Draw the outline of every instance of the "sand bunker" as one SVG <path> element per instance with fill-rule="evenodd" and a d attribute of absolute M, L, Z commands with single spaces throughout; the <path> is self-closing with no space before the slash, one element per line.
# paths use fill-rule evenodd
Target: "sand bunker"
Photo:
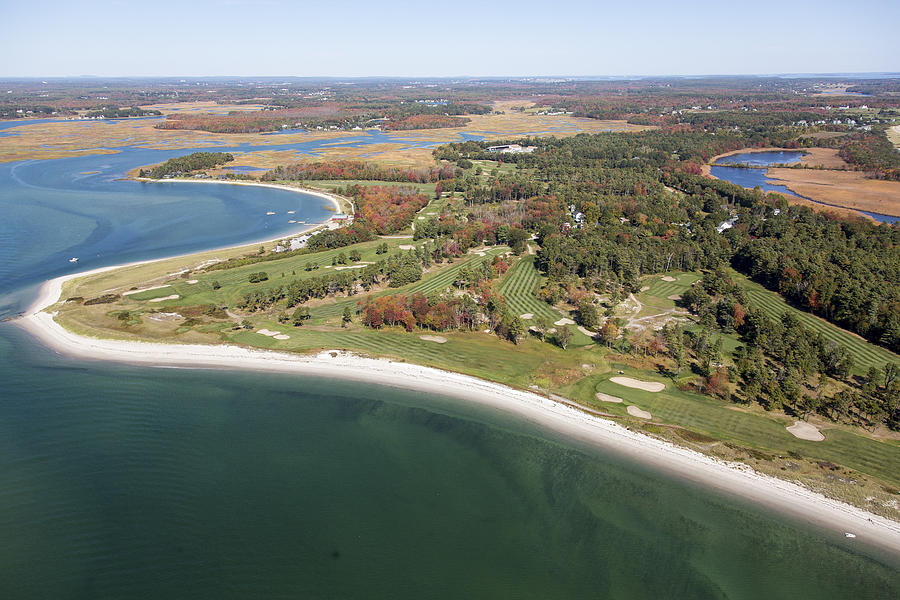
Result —
<path fill-rule="evenodd" d="M 567 325 L 571 325 L 576 323 L 571 319 L 567 318 L 562 318 L 554 323 L 554 325 L 560 326 Z"/>
<path fill-rule="evenodd" d="M 362 268 L 366 266 L 365 264 L 361 264 L 357 265 L 345 266 L 335 267 L 335 270 L 339 270 L 352 269 Z"/>
<path fill-rule="evenodd" d="M 188 280 L 186 283 L 190 285 L 198 284 L 199 280 L 193 279 L 192 280 Z"/>
<path fill-rule="evenodd" d="M 263 328 L 263 329 L 256 330 L 259 334 L 271 337 L 273 337 L 280 334 L 280 332 L 278 331 L 274 331 Z"/>
<path fill-rule="evenodd" d="M 621 403 L 623 402 L 622 398 L 621 398 L 601 392 L 597 392 L 595 395 L 597 399 L 604 402 L 617 403 Z"/>
<path fill-rule="evenodd" d="M 674 301 L 678 301 L 683 299 L 682 298 L 681 295 L 675 294 L 667 297 L 667 299 Z"/>
<path fill-rule="evenodd" d="M 673 277 L 669 276 L 664 276 L 660 278 L 663 281 L 670 282 L 674 282 L 677 280 Z"/>
<path fill-rule="evenodd" d="M 442 344 L 447 342 L 446 338 L 442 336 L 428 335 L 420 335 L 419 338 L 423 340 L 437 343 Z"/>
<path fill-rule="evenodd" d="M 416 248 L 416 246 L 411 244 L 402 244 L 398 246 L 398 249 L 403 250 L 411 250 Z"/>
<path fill-rule="evenodd" d="M 797 438 L 809 441 L 823 441 L 826 437 L 813 425 L 804 421 L 796 421 L 794 425 L 786 427 L 787 431 L 789 432 Z"/>
<path fill-rule="evenodd" d="M 643 286 L 642 288 L 641 286 L 640 292 L 644 292 L 649 290 L 650 288 L 650 286 Z"/>
<path fill-rule="evenodd" d="M 273 339 L 282 340 L 286 340 L 290 339 L 290 336 L 285 334 L 278 334 L 273 336 L 272 335 Z"/>
<path fill-rule="evenodd" d="M 531 313 L 524 313 L 520 315 L 521 320 L 522 319 L 529 320 L 533 319 L 533 314 Z"/>
<path fill-rule="evenodd" d="M 150 299 L 149 302 L 153 303 L 160 302 L 168 300 L 172 300 L 180 298 L 181 297 L 177 294 L 167 296 L 158 298 Z"/>
<path fill-rule="evenodd" d="M 164 313 L 152 313 L 146 316 L 148 319 L 154 321 L 161 322 L 178 320 L 183 318 L 180 314 L 176 313 L 162 312 Z"/>
<path fill-rule="evenodd" d="M 645 419 L 651 419 L 652 415 L 651 413 L 638 408 L 635 406 L 628 406 L 626 410 L 631 415 L 638 418 Z"/>
<path fill-rule="evenodd" d="M 122 296 L 126 296 L 140 293 L 153 290 L 166 288 L 171 287 L 170 284 L 161 285 L 152 287 L 126 291 L 121 294 Z"/>
<path fill-rule="evenodd" d="M 613 382 L 623 386 L 650 392 L 659 392 L 665 389 L 665 384 L 658 382 L 647 382 L 629 377 L 621 376 L 616 376 L 609 379 Z"/>

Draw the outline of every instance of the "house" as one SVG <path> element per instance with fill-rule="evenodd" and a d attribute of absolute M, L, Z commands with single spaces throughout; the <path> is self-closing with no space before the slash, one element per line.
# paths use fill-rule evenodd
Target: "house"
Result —
<path fill-rule="evenodd" d="M 486 151 L 490 152 L 513 153 L 532 153 L 536 148 L 535 146 L 530 146 L 524 147 L 518 144 L 508 144 L 506 145 L 501 145 L 488 147 Z"/>
<path fill-rule="evenodd" d="M 726 230 L 734 227 L 735 223 L 737 222 L 739 217 L 736 215 L 732 217 L 732 218 L 722 222 L 716 228 L 717 233 L 722 233 Z"/>

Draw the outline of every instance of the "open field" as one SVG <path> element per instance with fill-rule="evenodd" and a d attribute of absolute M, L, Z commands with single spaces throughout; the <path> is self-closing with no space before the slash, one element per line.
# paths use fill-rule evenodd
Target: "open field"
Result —
<path fill-rule="evenodd" d="M 827 340 L 833 340 L 845 346 L 854 359 L 854 372 L 861 375 L 865 374 L 871 366 L 883 367 L 888 362 L 900 363 L 900 356 L 880 346 L 875 345 L 856 335 L 809 313 L 791 306 L 777 293 L 773 292 L 733 271 L 732 276 L 746 292 L 754 306 L 768 313 L 771 317 L 776 318 L 788 311 L 792 312 L 801 322 L 806 327 L 814 332 L 819 333 Z"/>
<path fill-rule="evenodd" d="M 832 205 L 900 217 L 900 182 L 870 179 L 861 171 L 848 171 L 769 168 L 768 176 L 782 183 L 796 194 Z"/>

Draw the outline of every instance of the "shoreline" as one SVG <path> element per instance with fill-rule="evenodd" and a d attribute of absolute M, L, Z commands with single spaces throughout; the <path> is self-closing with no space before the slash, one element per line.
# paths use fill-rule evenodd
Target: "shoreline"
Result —
<path fill-rule="evenodd" d="M 198 179 L 183 179 L 179 178 L 159 179 L 136 177 L 125 177 L 124 179 L 135 181 L 142 183 L 164 183 L 169 182 L 186 183 L 238 185 L 263 187 L 307 194 L 320 197 L 331 202 L 339 213 L 344 212 L 341 202 L 341 200 L 350 204 L 351 209 L 355 209 L 352 201 L 347 198 L 319 190 L 263 182 Z"/>
<path fill-rule="evenodd" d="M 58 353 L 74 357 L 146 366 L 233 369 L 315 376 L 371 383 L 443 395 L 490 407 L 522 418 L 591 447 L 607 450 L 694 483 L 771 508 L 802 523 L 814 526 L 839 539 L 848 531 L 858 537 L 845 543 L 861 543 L 900 554 L 900 523 L 825 496 L 795 483 L 758 473 L 746 464 L 721 461 L 692 450 L 633 431 L 613 421 L 597 417 L 545 396 L 461 374 L 403 362 L 370 358 L 346 352 L 323 350 L 314 355 L 303 355 L 230 345 L 169 344 L 84 337 L 68 331 L 44 310 L 59 302 L 64 282 L 86 275 L 116 269 L 127 265 L 117 265 L 58 277 L 42 284 L 37 297 L 22 317 L 12 322 Z M 131 264 L 144 264 L 164 259 L 155 259 Z"/>

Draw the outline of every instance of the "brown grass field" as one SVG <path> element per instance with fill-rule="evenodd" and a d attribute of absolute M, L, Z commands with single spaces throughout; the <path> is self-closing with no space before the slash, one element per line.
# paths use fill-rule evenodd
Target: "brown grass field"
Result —
<path fill-rule="evenodd" d="M 803 204 L 820 211 L 833 212 L 847 216 L 861 216 L 860 210 L 900 217 L 900 182 L 868 179 L 863 172 L 845 170 L 848 166 L 835 149 L 819 148 L 801 149 L 808 153 L 799 164 L 811 168 L 768 168 L 768 177 L 784 185 L 794 193 L 817 201 L 813 202 L 787 197 L 788 201 L 795 204 Z M 703 166 L 703 174 L 710 176 L 711 164 L 722 157 L 748 152 L 779 151 L 793 151 L 798 149 L 768 148 L 747 148 L 721 154 L 712 158 L 709 164 Z"/>
<path fill-rule="evenodd" d="M 778 180 L 796 194 L 808 197 L 831 205 L 900 217 L 900 182 L 867 179 L 864 172 L 850 171 L 796 169 L 769 168 L 768 173 L 769 177 Z"/>

